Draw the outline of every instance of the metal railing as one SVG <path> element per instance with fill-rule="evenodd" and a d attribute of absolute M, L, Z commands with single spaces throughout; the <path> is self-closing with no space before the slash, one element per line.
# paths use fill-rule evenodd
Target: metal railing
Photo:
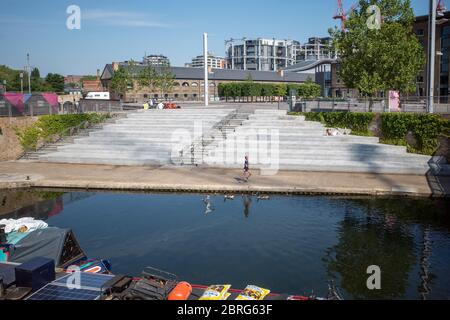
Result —
<path fill-rule="evenodd" d="M 58 114 L 75 114 L 91 112 L 104 113 L 124 112 L 124 107 L 120 101 L 108 100 L 81 100 L 78 102 L 66 102 L 63 104 L 59 103 L 55 105 L 51 105 L 43 99 L 29 99 L 29 101 L 25 103 L 18 103 L 14 105 L 9 101 L 0 95 L 0 117 L 18 117 L 47 115 Z M 39 97 L 39 95 L 34 95 L 35 97 Z"/>
<path fill-rule="evenodd" d="M 357 112 L 368 112 L 370 111 L 380 113 L 394 111 L 389 108 L 389 99 L 373 99 L 371 104 L 370 100 L 365 98 L 351 99 L 343 99 L 324 98 L 320 99 L 300 99 L 295 106 L 294 111 L 311 112 L 325 112 L 334 111 Z M 426 97 L 410 97 L 406 98 L 402 98 L 401 97 L 398 112 L 416 113 L 426 113 L 427 111 Z M 434 113 L 441 114 L 450 114 L 450 97 L 435 97 Z"/>

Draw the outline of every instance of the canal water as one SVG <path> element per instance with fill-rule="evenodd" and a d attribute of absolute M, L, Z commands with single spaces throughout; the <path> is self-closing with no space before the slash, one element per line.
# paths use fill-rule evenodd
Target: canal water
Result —
<path fill-rule="evenodd" d="M 255 196 L 237 196 L 232 200 L 219 195 L 80 193 L 61 193 L 38 191 L 0 192 L 0 218 L 17 218 L 29 216 L 45 220 L 52 226 L 72 229 L 89 257 L 110 259 L 115 273 L 137 275 L 148 265 L 177 274 L 181 280 L 199 284 L 232 284 L 234 288 L 242 288 L 249 284 L 254 284 L 282 293 L 327 295 L 327 282 L 333 279 L 346 299 L 450 299 L 450 213 L 448 200 L 388 198 L 366 198 L 307 196 L 274 196 L 265 201 Z M 367 287 L 367 268 L 374 264 L 381 268 L 381 290 L 370 291 Z"/>

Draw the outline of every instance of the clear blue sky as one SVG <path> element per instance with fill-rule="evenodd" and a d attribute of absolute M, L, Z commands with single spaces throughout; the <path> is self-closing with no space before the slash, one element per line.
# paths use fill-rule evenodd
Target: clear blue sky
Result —
<path fill-rule="evenodd" d="M 336 0 L 271 0 L 238 0 L 216 1 L 194 0 L 55 0 L 0 0 L 0 63 L 16 68 L 21 68 L 26 64 L 26 52 L 31 53 L 31 65 L 40 68 L 42 76 L 50 72 L 65 74 L 95 74 L 97 68 L 102 69 L 106 63 L 131 59 L 141 60 L 145 52 L 167 54 L 174 66 L 181 66 L 202 51 L 202 32 L 210 33 L 210 50 L 218 55 L 224 55 L 224 40 L 233 37 L 271 37 L 295 39 L 302 42 L 313 36 L 326 36 L 328 28 L 337 24 L 332 18 L 336 10 Z M 66 25 L 67 16 L 66 8 L 73 3 L 81 8 L 82 19 L 81 30 L 67 30 Z M 426 14 L 428 0 L 411 0 L 416 14 Z M 344 0 L 346 10 L 357 0 Z"/>

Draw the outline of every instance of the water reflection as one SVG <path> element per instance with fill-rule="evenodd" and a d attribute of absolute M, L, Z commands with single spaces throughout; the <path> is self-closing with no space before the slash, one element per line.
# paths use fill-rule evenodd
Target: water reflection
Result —
<path fill-rule="evenodd" d="M 280 292 L 326 294 L 326 283 L 333 278 L 346 299 L 393 299 L 400 298 L 423 299 L 450 298 L 450 216 L 448 212 L 448 201 L 333 197 L 271 197 L 256 195 L 210 195 L 83 193 L 32 192 L 0 193 L 0 218 L 17 218 L 28 216 L 46 220 L 50 225 L 63 228 L 72 228 L 89 256 L 111 259 L 116 273 L 135 275 L 148 265 L 172 272 L 193 283 L 208 284 L 228 282 L 239 288 L 252 283 Z M 366 284 L 368 278 L 367 266 L 378 265 L 382 270 L 382 291 L 368 291 Z"/>
<path fill-rule="evenodd" d="M 413 236 L 409 233 L 408 229 L 396 222 L 388 221 L 390 227 L 386 228 L 386 220 L 381 217 L 376 217 L 369 214 L 364 219 L 354 216 L 348 211 L 338 228 L 338 244 L 329 249 L 325 259 L 329 274 L 335 278 L 339 275 L 341 286 L 356 299 L 393 299 L 402 297 L 405 293 L 408 282 L 408 277 L 415 259 Z M 369 291 L 366 285 L 368 276 L 367 268 L 375 264 L 382 269 L 382 290 Z"/>
<path fill-rule="evenodd" d="M 205 209 L 204 214 L 207 215 L 211 213 L 215 210 L 213 206 L 212 205 L 211 201 L 211 197 L 212 196 L 208 195 L 203 199 L 203 203 L 205 204 Z"/>
<path fill-rule="evenodd" d="M 245 218 L 249 218 L 250 214 L 250 210 L 252 202 L 252 198 L 248 195 L 243 195 L 243 200 L 244 212 L 244 216 Z"/>
<path fill-rule="evenodd" d="M 88 198 L 96 194 L 93 193 L 69 193 L 46 191 L 7 191 L 0 191 L 0 219 L 18 219 L 26 217 L 32 217 L 41 220 L 46 220 L 60 214 L 64 209 L 64 205 L 68 205 L 74 202 Z"/>
<path fill-rule="evenodd" d="M 324 260 L 331 278 L 339 279 L 342 287 L 356 299 L 393 299 L 405 297 L 410 279 L 418 275 L 413 273 L 416 262 L 418 262 L 420 283 L 417 289 L 418 298 L 426 299 L 432 291 L 432 285 L 437 276 L 432 273 L 431 259 L 433 247 L 432 237 L 433 227 L 449 230 L 448 201 L 412 200 L 399 201 L 392 199 L 375 200 L 371 199 L 348 200 L 348 205 L 344 218 L 338 225 L 338 243 L 327 250 Z M 366 284 L 368 276 L 365 269 L 372 265 L 380 266 L 382 271 L 382 290 L 369 291 Z M 354 203 L 366 208 L 364 217 L 354 211 Z"/>

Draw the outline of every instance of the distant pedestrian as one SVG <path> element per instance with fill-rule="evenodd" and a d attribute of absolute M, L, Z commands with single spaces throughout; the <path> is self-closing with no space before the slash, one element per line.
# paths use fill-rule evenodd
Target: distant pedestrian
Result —
<path fill-rule="evenodd" d="M 151 99 L 149 101 L 149 107 L 152 108 L 154 107 L 154 101 L 155 100 Z"/>
<path fill-rule="evenodd" d="M 250 173 L 249 166 L 249 157 L 247 156 L 245 156 L 244 169 L 244 178 L 246 179 L 247 183 L 252 174 Z"/>

